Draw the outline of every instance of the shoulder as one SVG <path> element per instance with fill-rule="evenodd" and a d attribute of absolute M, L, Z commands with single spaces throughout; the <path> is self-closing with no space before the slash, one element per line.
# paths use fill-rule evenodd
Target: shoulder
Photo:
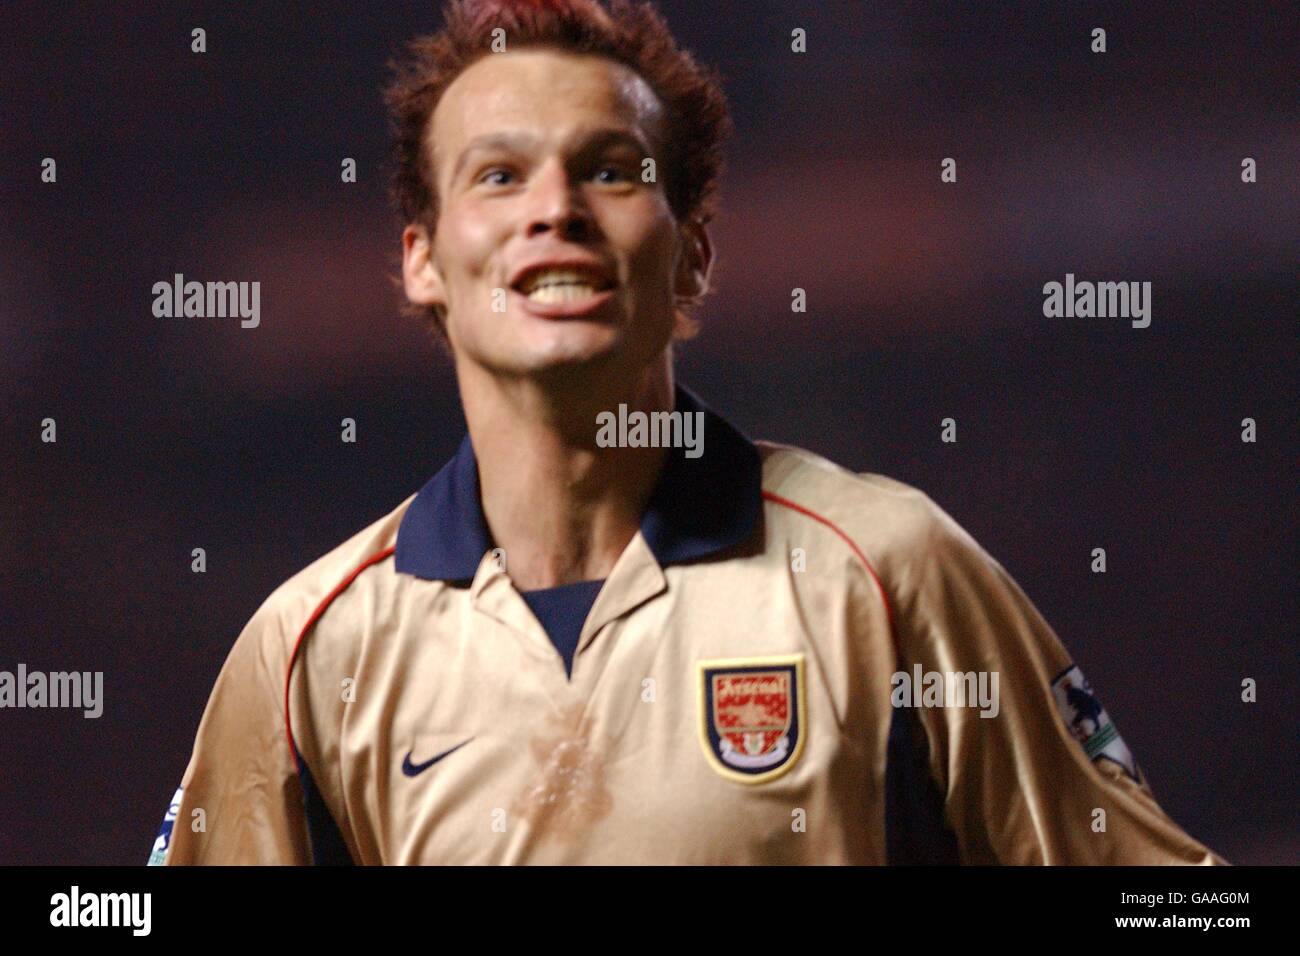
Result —
<path fill-rule="evenodd" d="M 254 613 L 238 640 L 232 654 L 241 653 L 257 654 L 268 664 L 281 666 L 287 662 L 300 634 L 348 587 L 387 562 L 391 562 L 401 519 L 414 499 L 413 493 L 393 510 L 360 530 L 277 586 Z"/>
<path fill-rule="evenodd" d="M 814 521 L 852 543 L 878 574 L 900 587 L 913 586 L 933 568 L 962 562 L 992 563 L 992 559 L 954 518 L 921 489 L 883 474 L 853 471 L 809 450 L 768 441 L 755 443 L 763 461 L 763 490 L 769 516 L 780 522 Z"/>

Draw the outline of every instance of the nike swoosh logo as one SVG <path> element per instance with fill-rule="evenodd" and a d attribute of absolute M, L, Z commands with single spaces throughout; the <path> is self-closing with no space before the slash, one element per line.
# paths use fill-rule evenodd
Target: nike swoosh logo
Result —
<path fill-rule="evenodd" d="M 407 754 L 404 760 L 402 768 L 404 774 L 409 777 L 414 777 L 473 740 L 472 737 L 420 764 L 413 763 L 411 759 L 412 751 Z"/>

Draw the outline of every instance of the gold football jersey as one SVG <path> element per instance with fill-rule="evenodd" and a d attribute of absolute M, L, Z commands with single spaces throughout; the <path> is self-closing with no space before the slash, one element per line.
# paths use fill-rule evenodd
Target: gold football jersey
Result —
<path fill-rule="evenodd" d="M 512 581 L 482 516 L 473 446 L 467 436 L 453 459 L 418 493 L 274 590 L 239 635 L 213 690 L 152 863 L 561 864 L 1223 864 L 1163 813 L 1115 725 L 1050 627 L 1005 570 L 924 492 L 878 474 L 855 474 L 804 449 L 750 440 L 679 385 L 675 410 L 704 414 L 703 453 L 693 458 L 672 447 L 643 520 L 582 621 L 571 672 Z"/>

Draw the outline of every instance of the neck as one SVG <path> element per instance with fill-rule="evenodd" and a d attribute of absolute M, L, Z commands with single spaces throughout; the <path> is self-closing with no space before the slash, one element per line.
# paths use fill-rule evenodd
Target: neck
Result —
<path fill-rule="evenodd" d="M 488 527 L 497 546 L 504 550 L 507 572 L 519 591 L 605 578 L 636 533 L 663 464 L 664 448 L 603 448 L 596 445 L 597 415 L 625 403 L 630 411 L 673 411 L 674 391 L 670 352 L 662 360 L 651 365 L 640 376 L 601 387 L 589 381 L 557 383 L 525 378 L 502 380 L 475 368 L 458 368 L 458 383 L 479 470 L 481 502 Z"/>

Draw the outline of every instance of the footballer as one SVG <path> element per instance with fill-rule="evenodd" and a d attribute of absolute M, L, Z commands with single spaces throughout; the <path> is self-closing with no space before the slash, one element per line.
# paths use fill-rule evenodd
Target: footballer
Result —
<path fill-rule="evenodd" d="M 1223 864 L 1167 816 L 1080 668 L 1009 574 L 923 491 L 875 473 L 858 474 L 798 447 L 750 439 L 674 376 L 673 344 L 695 333 L 693 310 L 708 292 L 713 251 L 708 229 L 731 122 L 717 76 L 678 46 L 653 6 L 618 0 L 450 0 L 441 32 L 412 42 L 386 95 L 396 130 L 394 196 L 403 216 L 401 283 L 410 309 L 426 317 L 451 357 L 468 431 L 453 457 L 407 500 L 275 589 L 237 638 L 206 705 L 191 756 L 149 862 L 172 864 Z"/>

